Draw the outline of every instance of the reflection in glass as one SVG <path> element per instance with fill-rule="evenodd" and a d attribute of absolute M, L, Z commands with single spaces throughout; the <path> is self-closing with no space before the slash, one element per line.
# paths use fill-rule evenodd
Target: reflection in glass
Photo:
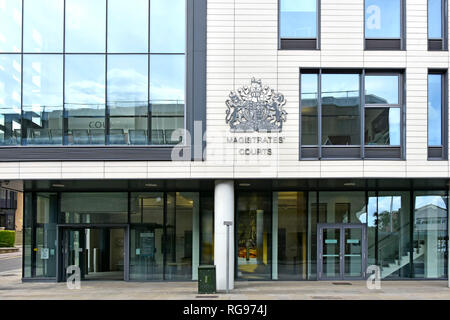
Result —
<path fill-rule="evenodd" d="M 64 1 L 58 0 L 24 0 L 24 15 L 23 19 L 24 23 L 23 48 L 24 52 L 53 52 L 58 53 L 63 51 L 63 35 L 64 5 Z"/>
<path fill-rule="evenodd" d="M 442 146 L 442 113 L 442 79 L 443 78 L 442 74 L 429 74 L 428 77 L 428 146 Z"/>
<path fill-rule="evenodd" d="M 196 277 L 198 265 L 199 244 L 198 239 L 199 231 L 198 224 L 194 223 L 199 215 L 199 201 L 198 193 L 191 193 L 178 192 L 174 193 L 168 193 L 167 198 L 167 207 L 166 244 L 166 280 L 191 280 Z"/>
<path fill-rule="evenodd" d="M 214 198 L 213 194 L 205 193 L 207 194 L 201 194 L 201 211 L 200 224 L 201 232 L 200 236 L 201 244 L 200 261 L 200 265 L 214 265 Z"/>
<path fill-rule="evenodd" d="M 107 39 L 108 47 L 108 52 L 113 53 L 144 53 L 148 52 L 148 0 L 130 0 L 126 1 L 120 0 L 108 0 L 108 35 Z M 164 24 L 160 26 L 161 28 Z"/>
<path fill-rule="evenodd" d="M 139 223 L 143 225 L 134 225 L 131 230 L 130 272 L 130 279 L 135 280 L 163 280 L 164 268 L 163 270 L 164 248 L 164 197 L 163 193 L 132 193 L 130 201 L 130 215 L 131 223 Z"/>
<path fill-rule="evenodd" d="M 371 38 L 386 39 L 390 38 L 399 39 L 401 36 L 401 0 L 365 0 L 365 38 Z"/>
<path fill-rule="evenodd" d="M 302 118 L 301 127 L 302 145 L 318 145 L 318 140 L 317 136 L 318 134 L 318 121 L 317 119 L 318 115 L 317 111 L 318 107 L 318 74 L 301 74 L 301 104 L 302 110 L 301 116 Z"/>
<path fill-rule="evenodd" d="M 365 144 L 369 145 L 400 146 L 400 108 L 365 108 Z"/>
<path fill-rule="evenodd" d="M 365 104 L 399 104 L 399 76 L 365 76 Z"/>
<path fill-rule="evenodd" d="M 376 245 L 377 223 L 377 201 L 376 192 L 368 192 L 367 216 L 367 229 L 368 247 L 367 256 L 368 266 L 376 264 L 376 256 L 377 258 L 376 249 Z"/>
<path fill-rule="evenodd" d="M 20 120 L 21 114 L 21 62 L 20 55 L 12 54 L 14 55 L 0 55 L 0 145 L 21 145 L 21 124 Z"/>
<path fill-rule="evenodd" d="M 319 206 L 320 206 L 318 221 L 320 223 L 366 223 L 367 218 L 365 192 L 320 192 L 319 195 L 320 202 Z"/>
<path fill-rule="evenodd" d="M 105 144 L 105 57 L 102 55 L 69 55 L 66 57 L 65 92 L 65 117 L 67 120 L 67 132 L 65 135 L 65 143 L 78 145 L 101 144 Z"/>
<path fill-rule="evenodd" d="M 273 201 L 277 204 L 274 208 L 278 217 L 278 235 L 276 240 L 278 243 L 277 250 L 278 254 L 277 258 L 278 262 L 278 279 L 283 280 L 307 280 L 307 246 L 308 248 L 307 239 L 307 202 L 306 193 L 302 192 L 277 192 Z"/>
<path fill-rule="evenodd" d="M 147 144 L 148 110 L 148 55 L 110 55 L 108 59 L 107 92 L 110 123 L 109 144 L 124 145 L 122 144 L 143 145 Z"/>
<path fill-rule="evenodd" d="M 151 53 L 184 53 L 186 45 L 186 0 L 174 0 L 170 1 L 164 0 L 150 0 L 150 47 Z"/>
<path fill-rule="evenodd" d="M 445 191 L 436 191 L 432 192 L 414 192 L 414 227 L 413 252 L 414 278 L 443 278 L 447 276 L 447 257 L 448 252 L 447 243 L 447 221 L 448 217 L 447 196 Z"/>
<path fill-rule="evenodd" d="M 124 223 L 128 223 L 128 195 L 126 192 L 106 193 L 90 193 L 86 192 L 72 193 L 66 192 L 68 193 L 61 193 L 61 211 L 59 221 L 59 223 L 70 224 L 93 224 Z"/>
<path fill-rule="evenodd" d="M 381 269 L 381 278 L 402 278 L 410 276 L 410 247 L 411 243 L 410 236 L 410 197 L 409 192 L 381 192 L 375 199 L 377 202 L 377 221 L 378 225 L 377 232 L 377 236 L 376 253 L 378 257 L 378 264 Z M 372 250 L 369 244 L 369 254 Z"/>
<path fill-rule="evenodd" d="M 56 243 L 56 230 L 58 206 L 58 199 L 56 193 L 38 193 L 36 196 L 36 204 L 37 208 L 36 215 L 36 225 L 35 234 L 36 248 L 34 256 L 35 262 L 35 277 L 56 277 L 56 252 L 57 248 Z"/>
<path fill-rule="evenodd" d="M 241 279 L 271 279 L 271 258 L 272 248 L 271 219 L 270 194 L 258 193 L 249 193 L 245 194 L 241 194 L 238 199 L 237 227 L 238 271 L 237 277 Z"/>
<path fill-rule="evenodd" d="M 340 229 L 326 228 L 323 231 L 323 235 L 322 237 L 323 241 L 322 246 L 322 258 L 323 262 L 322 269 L 322 278 L 340 278 Z"/>
<path fill-rule="evenodd" d="M 33 55 L 24 55 L 23 78 L 23 117 L 22 122 L 24 133 L 24 139 L 23 144 L 34 145 L 45 145 L 62 144 L 63 85 L 63 59 L 62 55 Z"/>
<path fill-rule="evenodd" d="M 344 228 L 344 277 L 361 277 L 363 272 L 362 268 L 363 264 L 362 256 L 363 252 L 362 239 L 362 228 Z"/>
<path fill-rule="evenodd" d="M 317 38 L 317 0 L 307 0 L 303 1 L 293 0 L 281 0 L 280 3 L 281 6 L 280 11 L 280 38 Z"/>
<path fill-rule="evenodd" d="M 322 104 L 322 145 L 360 145 L 360 87 L 359 82 L 360 76 L 357 74 L 322 74 L 322 90 L 321 94 Z"/>
<path fill-rule="evenodd" d="M 22 20 L 22 0 L 0 0 L 0 52 L 21 52 L 21 42 Z"/>
<path fill-rule="evenodd" d="M 442 6 L 443 0 L 428 0 L 428 39 L 442 39 L 443 35 L 442 14 Z"/>
<path fill-rule="evenodd" d="M 151 55 L 150 61 L 150 95 L 151 113 L 152 117 L 151 122 L 151 144 L 177 144 L 183 139 L 183 134 L 177 129 L 184 129 L 185 69 L 185 55 Z"/>
<path fill-rule="evenodd" d="M 96 53 L 100 53 L 105 52 L 106 15 L 106 0 L 98 0 L 94 1 L 90 0 L 66 0 L 66 4 L 65 47 L 66 52 L 73 53 L 73 52 Z"/>

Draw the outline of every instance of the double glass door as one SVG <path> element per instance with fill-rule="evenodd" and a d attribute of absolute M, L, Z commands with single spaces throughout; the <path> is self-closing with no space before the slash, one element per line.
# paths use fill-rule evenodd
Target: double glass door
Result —
<path fill-rule="evenodd" d="M 365 278 L 367 250 L 367 237 L 366 226 L 361 224 L 318 224 L 318 280 L 344 280 L 361 279 Z"/>

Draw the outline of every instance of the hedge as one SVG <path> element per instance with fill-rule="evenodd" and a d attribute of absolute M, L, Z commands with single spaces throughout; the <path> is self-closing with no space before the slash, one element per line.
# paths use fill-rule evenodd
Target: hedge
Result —
<path fill-rule="evenodd" d="M 0 247 L 14 247 L 15 241 L 15 231 L 5 230 L 0 230 Z"/>

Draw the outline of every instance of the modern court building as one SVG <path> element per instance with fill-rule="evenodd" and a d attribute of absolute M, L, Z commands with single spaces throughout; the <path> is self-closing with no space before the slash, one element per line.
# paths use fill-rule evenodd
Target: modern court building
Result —
<path fill-rule="evenodd" d="M 23 192 L 24 220 L 23 281 L 65 281 L 69 265 L 79 266 L 83 279 L 115 279 L 129 281 L 196 281 L 198 265 L 216 264 L 219 289 L 225 289 L 227 246 L 225 221 L 231 222 L 229 244 L 230 280 L 286 280 L 301 281 L 365 279 L 367 266 L 379 265 L 382 279 L 446 279 L 448 275 L 448 196 L 450 185 L 448 111 L 448 0 L 27 0 L 0 0 L 0 180 Z"/>

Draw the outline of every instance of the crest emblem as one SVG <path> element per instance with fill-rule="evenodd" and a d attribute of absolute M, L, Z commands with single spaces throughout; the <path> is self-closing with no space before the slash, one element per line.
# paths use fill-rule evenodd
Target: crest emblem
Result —
<path fill-rule="evenodd" d="M 229 98 L 226 102 L 227 107 L 226 116 L 226 123 L 229 124 L 232 132 L 281 132 L 283 124 L 286 120 L 287 112 L 282 108 L 286 103 L 284 96 L 267 86 L 263 87 L 261 80 L 257 80 L 253 78 L 250 86 L 245 86 L 235 91 L 230 91 Z"/>

